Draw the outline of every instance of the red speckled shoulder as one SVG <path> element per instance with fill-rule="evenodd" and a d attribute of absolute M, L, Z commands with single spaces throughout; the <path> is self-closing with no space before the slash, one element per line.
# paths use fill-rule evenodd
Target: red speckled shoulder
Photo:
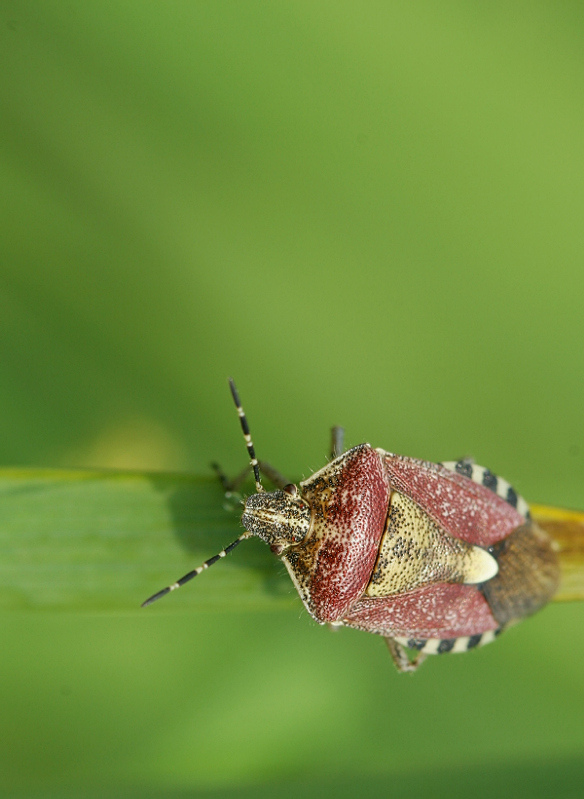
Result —
<path fill-rule="evenodd" d="M 364 592 L 374 567 L 386 520 L 390 489 L 386 470 L 381 455 L 368 444 L 363 444 L 348 451 L 301 484 L 302 496 L 313 508 L 313 520 L 310 534 L 304 543 L 287 551 L 284 556 L 303 599 L 311 614 L 320 622 L 338 621 Z"/>

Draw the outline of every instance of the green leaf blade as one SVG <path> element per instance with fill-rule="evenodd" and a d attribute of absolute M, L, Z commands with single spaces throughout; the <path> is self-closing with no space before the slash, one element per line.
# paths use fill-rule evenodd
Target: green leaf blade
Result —
<path fill-rule="evenodd" d="M 141 609 L 139 604 L 156 591 L 168 585 L 234 540 L 241 531 L 237 514 L 224 511 L 220 487 L 212 480 L 188 475 L 93 471 L 0 469 L 0 609 L 61 610 L 76 612 L 153 612 L 153 608 Z M 157 603 L 155 612 L 174 612 L 195 608 L 272 607 L 275 595 L 285 602 L 290 587 L 268 550 L 255 540 L 239 548 L 236 558 L 229 558 L 202 578 L 203 585 L 195 584 Z"/>

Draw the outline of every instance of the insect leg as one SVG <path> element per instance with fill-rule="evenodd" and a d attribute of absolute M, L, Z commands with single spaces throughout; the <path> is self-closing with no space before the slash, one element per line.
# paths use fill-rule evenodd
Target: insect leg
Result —
<path fill-rule="evenodd" d="M 260 471 L 278 488 L 282 489 L 284 486 L 288 485 L 292 482 L 284 476 L 277 470 L 268 463 L 264 461 L 260 461 L 259 464 Z"/>
<path fill-rule="evenodd" d="M 242 486 L 252 469 L 251 465 L 247 465 L 241 473 L 233 479 L 229 479 L 222 470 L 218 463 L 214 462 L 210 464 L 216 473 L 225 492 L 227 499 Z M 268 463 L 263 461 L 259 461 L 259 468 L 263 475 L 269 479 L 277 488 L 282 488 L 292 482 Z"/>
<path fill-rule="evenodd" d="M 243 483 L 252 469 L 251 465 L 249 463 L 240 474 L 231 480 L 227 477 L 217 462 L 213 462 L 209 465 L 213 468 L 217 475 L 225 492 L 226 497 L 229 498 Z"/>
<path fill-rule="evenodd" d="M 333 426 L 331 430 L 331 448 L 330 459 L 332 460 L 344 453 L 344 428 L 337 426 Z"/>
<path fill-rule="evenodd" d="M 420 654 L 412 661 L 408 656 L 406 649 L 393 638 L 386 637 L 384 638 L 391 656 L 396 667 L 401 672 L 413 672 L 420 666 L 425 659 L 425 654 Z"/>

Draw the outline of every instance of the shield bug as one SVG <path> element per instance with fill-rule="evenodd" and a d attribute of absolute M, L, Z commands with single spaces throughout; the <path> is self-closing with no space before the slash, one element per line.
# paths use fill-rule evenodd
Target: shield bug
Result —
<path fill-rule="evenodd" d="M 245 500 L 242 521 L 245 532 L 221 552 L 144 602 L 145 606 L 188 582 L 251 536 L 258 536 L 282 559 L 307 610 L 318 623 L 352 627 L 383 636 L 399 671 L 414 671 L 428 654 L 466 651 L 493 641 L 501 631 L 542 607 L 551 599 L 559 584 L 559 565 L 552 539 L 532 521 L 527 504 L 507 482 L 469 460 L 436 463 L 400 456 L 364 443 L 343 452 L 341 428 L 334 428 L 331 461 L 297 487 L 256 457 L 247 421 L 233 380 L 229 383 L 241 424 L 257 491 Z M 260 469 L 278 488 L 268 493 L 261 483 Z M 226 491 L 232 491 L 245 474 L 232 484 L 219 472 Z"/>

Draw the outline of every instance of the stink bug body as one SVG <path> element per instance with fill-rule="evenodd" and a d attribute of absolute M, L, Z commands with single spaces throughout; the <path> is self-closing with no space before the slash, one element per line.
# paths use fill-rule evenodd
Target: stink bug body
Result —
<path fill-rule="evenodd" d="M 296 486 L 284 480 L 275 470 L 258 462 L 235 385 L 230 382 L 254 473 L 257 492 L 245 500 L 242 523 L 246 531 L 229 547 L 144 603 L 148 604 L 190 580 L 252 535 L 258 536 L 283 560 L 307 610 L 321 624 L 352 627 L 384 636 L 398 670 L 414 671 L 427 654 L 466 651 L 494 640 L 503 629 L 538 610 L 550 600 L 559 585 L 559 566 L 551 538 L 531 520 L 528 506 L 507 482 L 467 460 L 437 464 L 396 455 L 365 443 L 342 453 L 342 430 L 333 428 L 333 458 L 324 468 Z M 280 488 L 266 493 L 260 481 L 260 469 Z M 226 491 L 234 487 L 221 475 Z M 406 649 L 418 651 L 411 661 Z"/>

